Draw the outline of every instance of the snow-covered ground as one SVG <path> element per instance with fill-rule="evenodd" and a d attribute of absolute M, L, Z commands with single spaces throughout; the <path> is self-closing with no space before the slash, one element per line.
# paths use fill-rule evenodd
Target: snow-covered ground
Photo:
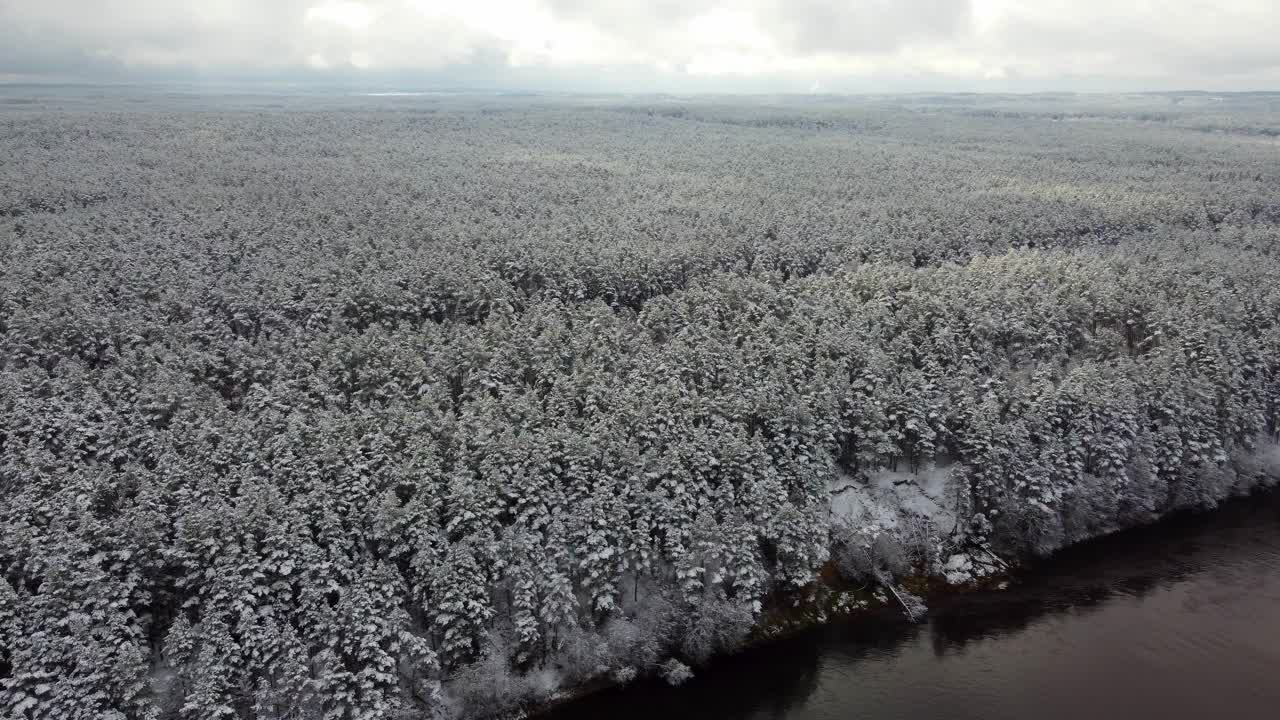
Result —
<path fill-rule="evenodd" d="M 954 531 L 957 520 L 956 496 L 950 485 L 953 463 L 944 458 L 939 462 L 931 463 L 917 472 L 881 470 L 874 472 L 864 481 L 844 473 L 839 474 L 830 482 L 832 525 L 852 528 L 869 542 L 885 532 L 903 540 L 923 530 L 935 537 L 946 537 Z M 949 555 L 940 569 L 950 584 L 958 585 L 1001 572 L 999 560 L 980 550 L 975 550 L 975 554 L 964 553 Z"/>
<path fill-rule="evenodd" d="M 946 535 L 953 531 L 956 520 L 954 497 L 948 491 L 948 482 L 951 472 L 951 462 L 929 464 L 916 473 L 884 470 L 877 471 L 865 482 L 843 473 L 838 473 L 829 484 L 832 496 L 831 509 L 834 523 L 846 522 L 858 527 L 875 526 L 886 530 L 900 528 L 909 519 L 926 519 L 935 523 L 940 534 Z"/>
<path fill-rule="evenodd" d="M 873 472 L 865 480 L 839 471 L 829 483 L 832 526 L 852 529 L 869 543 L 881 534 L 891 534 L 904 541 L 923 529 L 937 537 L 945 538 L 953 533 L 957 522 L 956 493 L 950 482 L 954 465 L 950 458 L 941 458 L 936 462 L 928 464 L 917 472 L 881 470 Z M 1253 452 L 1241 450 L 1234 455 L 1227 469 L 1241 479 L 1235 491 L 1244 492 L 1255 488 L 1262 477 L 1271 478 L 1266 484 L 1280 483 L 1280 442 L 1273 438 L 1260 438 Z M 942 573 L 951 584 L 961 584 L 1006 570 L 1002 561 L 980 546 L 970 546 L 968 551 L 938 559 Z M 945 553 L 957 548 L 938 547 Z"/>

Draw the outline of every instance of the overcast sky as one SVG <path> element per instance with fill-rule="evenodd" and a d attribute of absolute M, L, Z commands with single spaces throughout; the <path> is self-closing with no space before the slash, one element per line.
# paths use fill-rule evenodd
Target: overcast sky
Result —
<path fill-rule="evenodd" d="M 945 90 L 1280 89 L 1280 0 L 616 0 L 0 0 L 0 80 L 188 80 L 341 81 L 382 85 L 495 87 L 564 90 L 830 92 Z"/>

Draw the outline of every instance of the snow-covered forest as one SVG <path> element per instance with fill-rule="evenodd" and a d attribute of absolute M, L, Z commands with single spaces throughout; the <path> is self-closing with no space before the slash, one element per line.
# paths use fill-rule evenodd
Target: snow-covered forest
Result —
<path fill-rule="evenodd" d="M 1276 478 L 1280 424 L 1280 96 L 914 97 L 832 100 L 497 97 L 327 98 L 23 95 L 20 88 L 0 95 L 0 707 L 3 718 L 148 720 L 474 718 L 534 707 L 575 687 L 662 673 L 674 682 L 745 641 L 768 608 L 795 602 L 832 570 L 852 579 L 951 573 L 972 547 L 1013 562 L 1185 508 L 1203 507 Z"/>

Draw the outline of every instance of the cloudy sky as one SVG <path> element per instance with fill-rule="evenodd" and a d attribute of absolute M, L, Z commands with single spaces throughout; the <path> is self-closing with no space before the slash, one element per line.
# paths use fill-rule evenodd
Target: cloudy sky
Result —
<path fill-rule="evenodd" d="M 634 91 L 830 91 L 953 90 L 1280 89 L 1280 0 L 109 0 L 0 0 L 0 81 L 46 80 L 343 82 L 398 86 L 451 86 Z"/>

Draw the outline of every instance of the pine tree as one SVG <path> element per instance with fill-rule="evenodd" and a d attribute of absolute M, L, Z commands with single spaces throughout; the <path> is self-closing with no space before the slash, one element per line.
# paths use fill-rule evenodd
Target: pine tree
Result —
<path fill-rule="evenodd" d="M 443 561 L 431 568 L 430 589 L 431 606 L 427 609 L 433 627 L 439 638 L 439 650 L 442 661 L 447 667 L 454 667 L 476 657 L 489 622 L 495 614 L 489 595 L 488 579 L 478 562 L 470 543 L 464 542 L 450 547 Z"/>

